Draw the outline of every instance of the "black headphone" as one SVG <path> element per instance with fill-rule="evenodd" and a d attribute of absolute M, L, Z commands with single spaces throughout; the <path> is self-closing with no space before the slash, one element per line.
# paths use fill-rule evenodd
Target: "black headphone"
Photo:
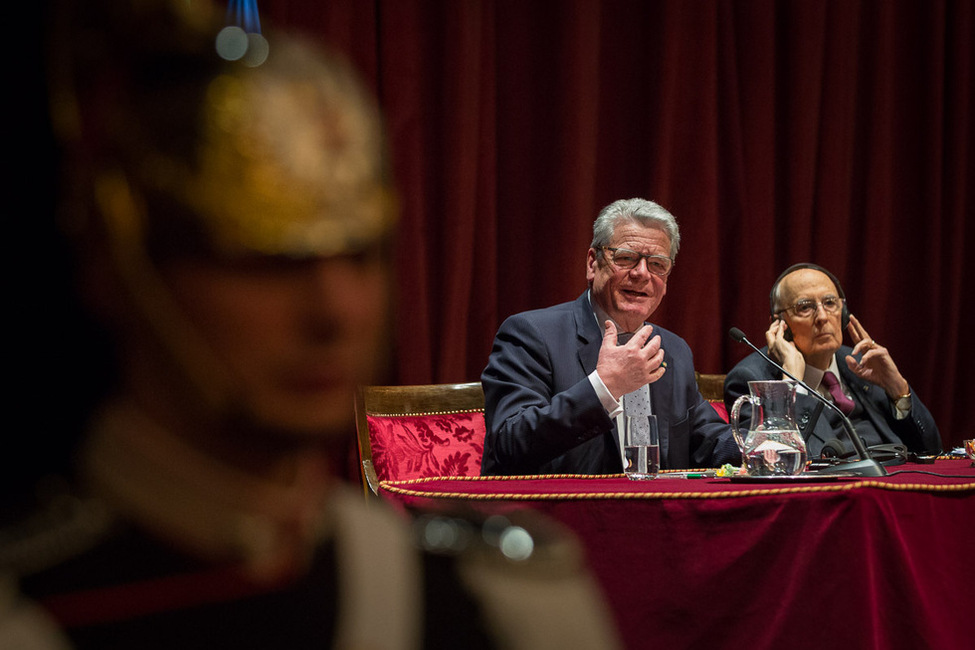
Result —
<path fill-rule="evenodd" d="M 841 319 L 841 327 L 845 331 L 849 323 L 850 312 L 845 298 L 845 294 L 841 285 L 836 276 L 826 269 L 818 265 L 810 263 L 798 263 L 789 267 L 782 272 L 773 284 L 771 289 L 769 298 L 770 306 L 770 312 L 773 317 L 778 318 L 775 309 L 775 300 L 778 286 L 785 277 L 795 271 L 802 269 L 812 269 L 823 273 L 832 281 L 839 295 L 838 297 L 843 300 Z M 784 339 L 792 341 L 792 334 L 790 330 L 786 330 L 784 334 Z"/>
<path fill-rule="evenodd" d="M 894 466 L 903 464 L 907 461 L 909 453 L 907 448 L 904 444 L 897 443 L 893 444 L 882 444 L 874 445 L 868 448 L 868 456 L 885 466 Z M 821 452 L 822 463 L 827 467 L 834 465 L 838 461 L 851 458 L 856 455 L 856 451 L 850 449 L 840 440 L 833 438 L 824 445 Z"/>

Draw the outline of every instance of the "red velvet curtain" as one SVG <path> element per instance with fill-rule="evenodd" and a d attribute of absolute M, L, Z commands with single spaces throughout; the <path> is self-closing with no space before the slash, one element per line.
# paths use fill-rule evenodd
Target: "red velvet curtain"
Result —
<path fill-rule="evenodd" d="M 478 380 L 499 322 L 514 312 L 575 298 L 585 287 L 584 260 L 596 211 L 614 199 L 638 196 L 654 199 L 674 213 L 682 226 L 682 247 L 666 298 L 653 320 L 688 339 L 701 372 L 726 372 L 749 351 L 725 334 L 734 325 L 760 343 L 768 321 L 768 290 L 781 269 L 799 260 L 820 263 L 841 277 L 851 308 L 873 337 L 889 348 L 897 364 L 939 421 L 947 445 L 973 435 L 964 401 L 975 393 L 972 347 L 961 328 L 974 319 L 965 253 L 975 245 L 971 220 L 975 203 L 974 3 L 969 0 L 574 0 L 327 0 L 268 0 L 258 5 L 266 28 L 297 27 L 347 53 L 374 85 L 387 116 L 403 210 L 397 257 L 396 383 L 419 383 Z"/>

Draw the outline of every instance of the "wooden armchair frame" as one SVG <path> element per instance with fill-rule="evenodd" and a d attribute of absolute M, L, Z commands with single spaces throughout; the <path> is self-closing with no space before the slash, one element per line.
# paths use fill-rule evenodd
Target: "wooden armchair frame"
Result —
<path fill-rule="evenodd" d="M 367 498 L 377 494 L 379 481 L 373 462 L 372 445 L 368 420 L 369 416 L 396 416 L 437 415 L 484 410 L 484 395 L 480 382 L 465 383 L 455 383 L 412 385 L 360 386 L 355 395 L 355 414 L 363 489 Z"/>

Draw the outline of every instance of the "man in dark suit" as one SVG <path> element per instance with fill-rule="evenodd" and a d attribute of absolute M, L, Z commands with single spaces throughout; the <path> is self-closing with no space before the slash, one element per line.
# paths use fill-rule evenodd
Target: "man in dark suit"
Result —
<path fill-rule="evenodd" d="M 644 198 L 615 201 L 601 211 L 594 224 L 594 237 L 587 255 L 588 289 L 575 301 L 511 316 L 500 326 L 487 367 L 482 374 L 487 428 L 482 466 L 482 474 L 580 473 L 605 474 L 623 472 L 618 419 L 623 409 L 622 398 L 629 394 L 643 394 L 658 420 L 662 468 L 680 468 L 717 465 L 741 461 L 729 427 L 698 393 L 691 350 L 680 336 L 647 322 L 665 294 L 680 242 L 678 223 L 666 209 Z"/>
<path fill-rule="evenodd" d="M 774 284 L 770 296 L 771 324 L 766 333 L 767 352 L 789 372 L 836 403 L 847 415 L 866 446 L 901 444 L 915 452 L 936 453 L 941 450 L 940 434 L 932 416 L 899 371 L 888 350 L 872 339 L 857 318 L 849 313 L 842 287 L 834 275 L 827 270 L 814 264 L 802 263 L 787 268 Z M 821 456 L 825 448 L 830 455 L 846 455 L 855 449 L 843 430 L 840 416 L 799 387 L 796 402 L 796 420 L 811 457 Z M 787 378 L 757 353 L 753 353 L 734 367 L 725 380 L 725 401 L 729 409 L 740 395 L 747 394 L 749 381 Z M 843 330 L 849 332 L 854 347 L 842 345 Z"/>

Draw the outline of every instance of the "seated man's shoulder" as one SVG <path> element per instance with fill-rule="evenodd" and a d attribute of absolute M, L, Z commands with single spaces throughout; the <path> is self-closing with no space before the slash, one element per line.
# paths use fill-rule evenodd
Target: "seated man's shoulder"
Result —
<path fill-rule="evenodd" d="M 549 306 L 522 311 L 508 317 L 506 321 L 530 321 L 534 322 L 559 319 L 564 318 L 566 313 L 576 310 L 576 301 L 570 301 Z"/>
<path fill-rule="evenodd" d="M 690 348 L 685 340 L 679 335 L 672 331 L 657 324 L 653 324 L 653 335 L 659 335 L 663 344 L 679 345 Z"/>
<path fill-rule="evenodd" d="M 518 332 L 522 334 L 528 333 L 549 334 L 558 331 L 566 330 L 575 328 L 575 320 L 571 317 L 575 307 L 573 302 L 568 302 L 542 308 L 523 311 L 507 317 L 499 329 L 499 333 L 507 333 Z"/>
<path fill-rule="evenodd" d="M 752 352 L 735 364 L 729 372 L 727 376 L 733 376 L 746 375 L 755 377 L 776 374 L 775 368 L 763 357 L 757 352 Z"/>
<path fill-rule="evenodd" d="M 655 324 L 654 323 L 652 335 L 660 335 L 661 347 L 670 355 L 676 357 L 693 357 L 693 352 L 685 339 L 674 332 Z"/>

